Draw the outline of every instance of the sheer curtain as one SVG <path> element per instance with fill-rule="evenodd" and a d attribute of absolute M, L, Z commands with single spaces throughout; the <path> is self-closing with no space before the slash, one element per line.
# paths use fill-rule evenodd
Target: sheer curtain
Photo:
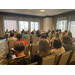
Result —
<path fill-rule="evenodd" d="M 12 17 L 8 16 L 4 16 L 4 30 L 6 31 L 7 28 L 8 30 L 9 31 L 14 29 L 16 31 L 18 29 L 17 24 L 17 17 L 14 17 L 10 16 Z"/>
<path fill-rule="evenodd" d="M 57 29 L 61 29 L 62 32 L 66 30 L 67 30 L 67 17 L 61 17 L 63 18 L 58 18 L 57 21 Z"/>
<path fill-rule="evenodd" d="M 69 19 L 68 30 L 71 30 L 73 38 L 74 36 L 75 38 L 75 14 L 74 16 L 70 16 Z"/>
<path fill-rule="evenodd" d="M 37 32 L 38 28 L 40 31 L 40 20 L 35 18 L 31 18 L 33 19 L 30 19 L 30 26 L 31 32 L 34 28 Z"/>

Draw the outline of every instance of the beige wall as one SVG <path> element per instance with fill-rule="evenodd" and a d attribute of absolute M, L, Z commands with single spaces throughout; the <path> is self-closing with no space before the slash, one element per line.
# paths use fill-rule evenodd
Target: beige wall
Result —
<path fill-rule="evenodd" d="M 48 29 L 52 30 L 52 26 L 53 22 L 52 24 L 52 18 L 44 18 L 43 21 L 43 30 L 48 31 Z"/>

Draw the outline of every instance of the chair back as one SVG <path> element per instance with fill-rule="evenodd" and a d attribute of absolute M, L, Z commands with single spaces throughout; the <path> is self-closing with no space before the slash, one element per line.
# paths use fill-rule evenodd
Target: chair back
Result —
<path fill-rule="evenodd" d="M 66 52 L 62 54 L 61 55 L 61 56 L 59 60 L 58 65 L 66 65 L 70 55 L 70 53 L 73 51 L 71 50 Z"/>
<path fill-rule="evenodd" d="M 29 45 L 28 44 L 25 48 L 24 53 L 27 57 L 28 54 L 28 49 Z"/>
<path fill-rule="evenodd" d="M 16 41 L 11 40 L 9 41 L 8 42 L 9 50 L 12 50 L 10 49 L 14 47 L 14 42 Z"/>
<path fill-rule="evenodd" d="M 55 55 L 51 55 L 47 56 L 41 59 L 44 59 L 42 61 L 42 65 L 54 65 L 55 57 Z"/>
<path fill-rule="evenodd" d="M 27 65 L 37 65 L 38 63 L 39 62 L 36 62 L 32 63 Z"/>
<path fill-rule="evenodd" d="M 74 50 L 71 58 L 69 63 L 70 63 L 74 61 L 75 61 L 75 50 Z"/>
<path fill-rule="evenodd" d="M 39 44 L 32 44 L 31 49 L 31 55 L 34 55 L 38 50 L 39 52 Z"/>

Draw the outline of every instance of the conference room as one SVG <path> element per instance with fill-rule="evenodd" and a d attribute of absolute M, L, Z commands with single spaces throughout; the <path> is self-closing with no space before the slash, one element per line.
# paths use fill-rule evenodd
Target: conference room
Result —
<path fill-rule="evenodd" d="M 75 65 L 75 46 L 74 47 L 75 43 L 75 9 L 0 9 L 0 50 L 0 65 Z M 21 48 L 22 48 L 23 46 L 23 49 L 21 53 Z M 24 53 L 21 55 L 19 54 Z M 22 44 L 22 47 L 21 46 Z"/>

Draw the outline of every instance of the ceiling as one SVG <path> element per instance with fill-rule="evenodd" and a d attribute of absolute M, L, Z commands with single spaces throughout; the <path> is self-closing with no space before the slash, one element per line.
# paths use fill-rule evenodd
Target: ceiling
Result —
<path fill-rule="evenodd" d="M 0 9 L 1 12 L 8 12 L 13 13 L 26 14 L 30 15 L 43 16 L 51 16 L 63 13 L 75 10 L 75 9 L 45 9 L 44 8 L 45 12 L 40 12 L 40 9 L 31 9 L 33 10 L 25 9 Z"/>

